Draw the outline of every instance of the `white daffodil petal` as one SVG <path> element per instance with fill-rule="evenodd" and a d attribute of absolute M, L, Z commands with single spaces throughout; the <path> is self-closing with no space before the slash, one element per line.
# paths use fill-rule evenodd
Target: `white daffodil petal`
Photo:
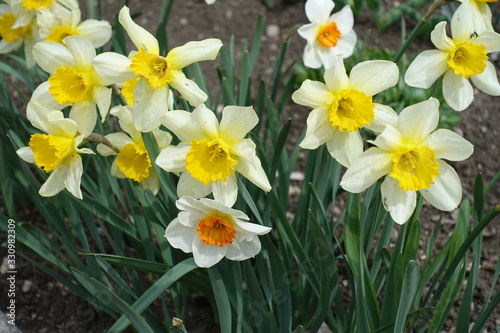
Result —
<path fill-rule="evenodd" d="M 9 43 L 3 39 L 1 40 L 0 41 L 0 54 L 6 54 L 18 49 L 21 45 L 23 42 L 23 40 L 21 39 L 15 42 Z"/>
<path fill-rule="evenodd" d="M 96 52 L 94 47 L 90 40 L 84 37 L 75 35 L 67 37 L 63 40 L 74 59 L 74 63 L 75 67 L 81 69 L 90 67 L 95 56 L 96 56 Z"/>
<path fill-rule="evenodd" d="M 70 158 L 69 167 L 68 173 L 65 182 L 65 186 L 68 191 L 77 198 L 82 199 L 82 193 L 80 188 L 81 178 L 83 173 L 82 158 L 77 154 Z"/>
<path fill-rule="evenodd" d="M 196 41 L 189 42 L 179 47 L 174 48 L 167 54 L 166 58 L 169 68 L 181 69 L 193 63 L 206 60 L 214 60 L 222 46 L 221 40 L 214 38 Z"/>
<path fill-rule="evenodd" d="M 25 147 L 18 149 L 16 152 L 20 158 L 29 163 L 35 163 L 34 154 L 30 147 Z"/>
<path fill-rule="evenodd" d="M 74 57 L 67 48 L 63 45 L 58 43 L 52 42 L 40 42 L 35 45 L 33 49 L 33 54 L 34 58 L 39 66 L 45 71 L 51 74 L 57 69 L 63 66 L 71 67 L 74 63 Z"/>
<path fill-rule="evenodd" d="M 496 72 L 495 66 L 491 62 L 487 61 L 486 64 L 486 69 L 481 73 L 470 77 L 470 78 L 477 88 L 486 93 L 493 96 L 500 96 L 500 84 Z"/>
<path fill-rule="evenodd" d="M 122 132 L 118 132 L 116 133 L 112 133 L 105 136 L 106 139 L 112 143 L 116 148 L 120 150 L 128 144 L 134 143 L 134 141 L 129 136 Z"/>
<path fill-rule="evenodd" d="M 178 218 L 174 218 L 167 227 L 165 232 L 165 236 L 172 247 L 179 249 L 187 253 L 193 252 L 193 245 L 192 247 L 194 237 L 198 237 L 195 230 L 194 231 L 191 227 L 187 227 L 180 223 Z"/>
<path fill-rule="evenodd" d="M 452 37 L 455 42 L 462 42 L 470 40 L 470 36 L 474 34 L 474 27 L 473 23 L 474 19 L 471 11 L 462 11 L 464 10 L 456 12 L 452 17 L 450 25 Z"/>
<path fill-rule="evenodd" d="M 446 129 L 439 129 L 429 135 L 423 144 L 431 149 L 436 154 L 435 159 L 446 159 L 452 161 L 461 161 L 466 159 L 472 155 L 474 149 L 472 144 L 456 133 Z"/>
<path fill-rule="evenodd" d="M 219 181 L 212 183 L 212 193 L 215 200 L 223 204 L 228 207 L 232 207 L 236 201 L 238 192 L 237 179 L 235 175 L 231 175 L 233 176 L 227 177 L 225 182 Z"/>
<path fill-rule="evenodd" d="M 193 121 L 192 117 L 192 113 L 185 111 L 178 110 L 174 110 L 166 113 L 161 119 L 162 124 L 177 136 L 181 142 L 189 142 L 192 140 L 201 140 L 203 137 L 203 131 L 198 127 L 197 123 Z"/>
<path fill-rule="evenodd" d="M 347 191 L 354 193 L 359 193 L 363 191 L 374 183 L 380 178 L 390 172 L 392 167 L 392 161 L 390 156 L 384 151 L 373 146 L 361 154 L 351 165 L 347 170 L 339 184 Z"/>
<path fill-rule="evenodd" d="M 246 135 L 249 132 L 258 124 L 259 119 L 256 113 L 252 107 L 226 106 L 222 112 L 222 118 L 220 123 L 220 127 L 221 137 L 225 140 L 230 141 L 235 140 L 235 141 L 243 139 Z"/>
<path fill-rule="evenodd" d="M 333 1 L 327 0 L 310 0 L 306 1 L 305 8 L 305 12 L 307 17 L 310 22 L 318 22 L 316 21 L 322 22 L 327 21 L 329 17 L 329 13 L 333 10 L 335 5 Z"/>
<path fill-rule="evenodd" d="M 179 197 L 188 196 L 195 198 L 202 198 L 206 196 L 211 193 L 212 189 L 212 184 L 205 185 L 196 179 L 191 176 L 188 172 L 183 172 L 180 177 L 178 182 L 177 189 L 177 194 Z"/>
<path fill-rule="evenodd" d="M 391 177 L 387 176 L 381 185 L 381 193 L 384 206 L 391 216 L 394 221 L 399 224 L 404 224 L 411 216 L 416 206 L 416 191 L 403 191 L 399 185 L 397 180 Z"/>
<path fill-rule="evenodd" d="M 101 47 L 109 41 L 111 37 L 112 33 L 112 29 L 110 24 L 106 21 L 102 20 L 100 21 L 92 19 L 89 19 L 79 24 L 78 29 L 81 35 L 84 36 L 90 40 L 95 48 Z"/>
<path fill-rule="evenodd" d="M 180 93 L 185 100 L 187 100 L 190 105 L 196 107 L 202 104 L 206 101 L 208 97 L 204 91 L 200 89 L 198 85 L 193 81 L 187 78 L 183 72 L 179 70 L 171 70 L 172 78 L 170 85 Z"/>
<path fill-rule="evenodd" d="M 398 82 L 399 76 L 399 70 L 396 64 L 390 61 L 376 60 L 365 61 L 353 67 L 350 73 L 350 83 L 352 88 L 360 91 L 370 96 L 372 96 L 393 86 Z"/>
<path fill-rule="evenodd" d="M 244 220 L 249 220 L 249 217 L 241 211 L 234 209 L 231 208 L 218 201 L 206 198 L 202 198 L 198 201 L 206 206 L 210 213 L 214 210 L 214 209 L 231 216 L 235 219 Z"/>
<path fill-rule="evenodd" d="M 406 137 L 412 138 L 412 140 L 419 142 L 423 141 L 430 133 L 436 129 L 439 121 L 439 101 L 434 98 L 430 98 L 429 100 L 411 105 L 402 110 L 398 119 L 398 127 L 401 133 Z"/>
<path fill-rule="evenodd" d="M 300 144 L 300 147 L 306 149 L 315 149 L 321 145 L 325 143 L 332 138 L 333 134 L 336 130 L 332 125 L 329 119 L 329 114 L 327 110 L 323 108 L 319 108 L 310 112 L 310 113 L 307 119 L 307 126 L 306 133 L 304 138 Z"/>
<path fill-rule="evenodd" d="M 304 64 L 306 67 L 313 68 L 320 68 L 323 64 L 322 65 L 322 60 L 318 53 L 316 49 L 318 47 L 311 43 L 307 43 L 307 44 L 304 50 L 303 55 Z"/>
<path fill-rule="evenodd" d="M 375 115 L 374 119 L 372 120 L 370 124 L 366 126 L 369 129 L 379 133 L 383 132 L 383 131 L 388 124 L 395 126 L 397 126 L 398 116 L 396 112 L 390 107 L 382 104 L 375 103 L 374 113 Z"/>
<path fill-rule="evenodd" d="M 409 86 L 427 89 L 448 69 L 447 59 L 448 61 L 448 54 L 439 50 L 428 50 L 422 52 L 415 58 L 406 71 L 404 79 Z"/>
<path fill-rule="evenodd" d="M 184 196 L 179 198 L 176 202 L 176 207 L 181 211 L 191 212 L 195 212 L 200 214 L 204 216 L 208 215 L 212 212 L 213 208 L 209 205 L 207 205 L 207 202 L 203 202 L 192 197 Z M 191 219 L 188 224 L 183 225 L 190 226 L 194 226 L 197 218 Z M 208 200 L 210 199 L 203 199 Z"/>
<path fill-rule="evenodd" d="M 134 72 L 130 69 L 131 60 L 125 56 L 117 53 L 111 52 L 106 52 L 96 56 L 93 60 L 94 68 L 99 75 L 118 84 L 122 84 L 129 79 L 135 76 Z"/>
<path fill-rule="evenodd" d="M 152 192 L 154 196 L 155 195 L 159 192 L 160 186 L 160 180 L 156 172 L 155 172 L 153 168 L 150 172 L 149 176 L 140 182 L 141 186 L 144 190 L 148 190 Z"/>
<path fill-rule="evenodd" d="M 119 21 L 127 32 L 130 38 L 134 44 L 138 49 L 144 48 L 146 52 L 157 55 L 159 55 L 159 45 L 157 39 L 150 33 L 146 30 L 135 23 L 132 19 L 130 15 L 130 11 L 128 7 L 124 6 L 119 13 Z"/>
<path fill-rule="evenodd" d="M 202 132 L 203 133 L 203 137 L 207 138 L 212 138 L 214 139 L 218 137 L 219 128 L 219 124 L 216 115 L 209 109 L 203 104 L 192 111 L 191 116 L 192 121 L 194 121 Z"/>
<path fill-rule="evenodd" d="M 309 42 L 307 43 L 312 43 L 316 41 L 316 39 L 320 25 L 319 23 L 308 23 L 310 24 L 305 24 L 298 28 L 297 33 L 307 41 Z"/>
<path fill-rule="evenodd" d="M 473 40 L 475 44 L 482 45 L 486 48 L 486 53 L 489 53 L 496 52 L 500 51 L 500 34 L 497 33 L 493 31 L 485 31 L 482 33 L 477 37 Z"/>
<path fill-rule="evenodd" d="M 112 164 L 110 172 L 110 174 L 114 177 L 121 179 L 125 179 L 126 177 L 120 170 L 116 163 L 116 159 Z"/>
<path fill-rule="evenodd" d="M 111 104 L 112 89 L 102 86 L 95 86 L 93 92 L 93 99 L 97 105 L 101 117 L 101 121 L 104 122 L 107 114 Z"/>
<path fill-rule="evenodd" d="M 443 80 L 443 96 L 446 101 L 453 109 L 457 111 L 461 111 L 465 109 L 473 102 L 474 94 L 472 86 L 467 79 L 460 75 L 456 75 L 451 69 L 445 73 Z"/>
<path fill-rule="evenodd" d="M 326 69 L 324 76 L 325 83 L 329 91 L 336 92 L 348 87 L 350 84 L 349 76 L 348 78 L 343 61 L 342 56 L 338 55 L 334 57 L 334 65 L 331 67 Z"/>
<path fill-rule="evenodd" d="M 300 105 L 308 106 L 314 108 L 324 108 L 331 105 L 334 100 L 334 96 L 328 89 L 326 85 L 320 82 L 314 81 L 307 79 L 302 84 L 299 89 L 295 91 L 292 95 L 292 100 L 296 103 Z"/>
<path fill-rule="evenodd" d="M 55 100 L 54 95 L 53 95 L 49 92 L 50 84 L 47 80 L 38 86 L 33 93 L 31 99 L 39 102 L 43 104 L 52 109 L 61 110 L 69 104 L 60 104 Z"/>
<path fill-rule="evenodd" d="M 251 233 L 257 235 L 263 235 L 269 233 L 272 229 L 269 227 L 254 223 L 249 222 L 245 222 L 237 220 L 236 219 L 236 223 L 238 227 L 238 228 L 242 229 L 246 232 Z"/>
<path fill-rule="evenodd" d="M 167 147 L 161 151 L 156 160 L 155 163 L 159 166 L 166 171 L 171 172 L 182 172 L 186 170 L 186 156 L 190 149 L 190 145 L 186 143 L 181 143 L 177 146 L 171 146 Z"/>
<path fill-rule="evenodd" d="M 104 144 L 100 143 L 102 144 L 98 144 L 96 148 L 97 152 L 102 156 L 112 156 L 117 154 L 114 150 Z"/>
<path fill-rule="evenodd" d="M 399 143 L 403 141 L 403 136 L 399 130 L 394 126 L 390 124 L 387 124 L 383 132 L 379 135 L 372 141 L 367 141 L 372 143 L 381 149 L 387 151 L 395 151 L 397 148 Z"/>
<path fill-rule="evenodd" d="M 195 262 L 199 267 L 207 268 L 212 266 L 219 262 L 225 255 L 228 247 L 226 246 L 221 247 L 216 245 L 212 245 L 206 244 L 198 237 L 194 237 L 193 244 L 193 254 Z"/>
<path fill-rule="evenodd" d="M 78 131 L 83 134 L 86 138 L 93 130 L 95 128 L 97 119 L 96 104 L 92 101 L 87 100 L 80 102 L 74 104 L 70 111 L 69 118 L 76 122 L 78 125 Z"/>
<path fill-rule="evenodd" d="M 168 111 L 167 107 L 168 103 L 168 88 L 164 87 L 156 89 L 152 88 L 148 83 L 146 79 L 140 79 L 134 90 L 134 100 L 133 117 L 137 130 L 144 132 L 149 132 L 159 127 L 161 123 L 160 119 Z"/>
<path fill-rule="evenodd" d="M 51 133 L 52 124 L 48 122 L 47 117 L 49 112 L 53 111 L 53 109 L 46 105 L 40 102 L 36 99 L 32 99 L 28 104 L 26 110 L 26 115 L 28 119 L 34 127 L 39 129 L 47 133 Z"/>
<path fill-rule="evenodd" d="M 352 9 L 349 5 L 345 5 L 340 11 L 331 15 L 329 19 L 330 22 L 335 22 L 339 31 L 340 31 L 341 35 L 342 36 L 343 36 L 353 30 L 354 20 Z"/>
<path fill-rule="evenodd" d="M 345 131 L 340 131 L 338 130 L 333 132 L 332 138 L 328 141 L 326 143 L 327 148 L 332 157 L 338 161 L 342 166 L 349 167 L 355 159 L 359 157 L 363 151 L 363 141 L 358 131 L 351 132 Z"/>
<path fill-rule="evenodd" d="M 446 21 L 442 21 L 437 24 L 431 33 L 431 40 L 435 47 L 439 49 L 439 50 L 446 51 L 450 49 L 454 44 L 452 39 L 447 36 L 446 31 Z"/>
<path fill-rule="evenodd" d="M 434 179 L 434 183 L 427 189 L 420 190 L 420 192 L 427 201 L 433 206 L 441 210 L 450 211 L 458 207 L 462 197 L 462 189 L 459 177 L 455 170 L 445 162 L 441 160 L 437 162 L 440 164 L 439 170 L 439 176 Z"/>
<path fill-rule="evenodd" d="M 66 187 L 65 182 L 69 172 L 69 166 L 61 162 L 56 169 L 51 173 L 45 182 L 41 187 L 39 191 L 39 194 L 44 197 L 50 197 L 55 195 Z"/>
<path fill-rule="evenodd" d="M 230 260 L 236 261 L 240 261 L 248 259 L 256 256 L 260 252 L 261 248 L 261 243 L 258 237 L 253 237 L 250 241 L 244 240 L 239 241 L 235 242 L 228 246 L 227 252 L 225 256 Z"/>
<path fill-rule="evenodd" d="M 171 144 L 172 140 L 172 135 L 169 133 L 162 130 L 156 129 L 158 130 L 154 130 L 153 133 L 157 143 L 159 149 L 161 150 L 165 148 Z"/>
<path fill-rule="evenodd" d="M 236 157 L 237 162 L 235 166 L 235 169 L 254 184 L 259 187 L 266 192 L 270 191 L 271 187 L 270 183 L 258 157 L 256 156 L 255 151 L 255 144 L 251 140 L 247 139 L 241 141 L 234 146 L 234 152 L 237 156 Z"/>

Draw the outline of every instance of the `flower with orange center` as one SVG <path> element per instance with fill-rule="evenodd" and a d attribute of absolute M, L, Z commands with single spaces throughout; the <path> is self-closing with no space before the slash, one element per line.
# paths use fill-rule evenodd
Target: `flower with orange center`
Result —
<path fill-rule="evenodd" d="M 322 66 L 326 69 L 332 66 L 336 55 L 341 55 L 346 58 L 352 55 L 357 39 L 356 34 L 353 29 L 353 14 L 351 9 L 348 5 L 342 8 L 342 10 L 330 16 L 331 11 L 333 10 L 335 5 L 333 1 L 329 0 L 308 0 L 305 5 L 305 9 L 307 17 L 311 23 L 304 25 L 298 29 L 298 33 L 308 41 L 303 56 L 305 66 L 312 68 L 318 68 Z"/>
<path fill-rule="evenodd" d="M 394 221 L 400 224 L 405 223 L 414 211 L 418 192 L 432 205 L 439 209 L 447 211 L 455 209 L 460 202 L 462 193 L 460 180 L 455 170 L 443 160 L 460 161 L 469 157 L 473 151 L 472 144 L 450 130 L 440 129 L 436 130 L 439 119 L 439 103 L 436 99 L 432 99 L 407 107 L 401 111 L 396 125 L 387 125 L 384 131 L 372 142 L 375 146 L 365 151 L 353 162 L 344 175 L 340 184 L 346 191 L 358 193 L 363 191 L 374 183 L 380 178 L 387 175 L 381 185 L 382 202 Z"/>
<path fill-rule="evenodd" d="M 500 34 L 487 30 L 477 33 L 474 24 L 469 18 L 471 12 L 462 10 L 454 13 L 451 22 L 452 39 L 446 35 L 446 22 L 439 22 L 431 33 L 431 39 L 437 49 L 424 51 L 418 55 L 410 65 L 405 75 L 405 81 L 409 86 L 427 89 L 443 75 L 442 86 L 443 96 L 446 102 L 454 109 L 458 111 L 464 110 L 472 103 L 474 96 L 474 91 L 469 79 L 480 90 L 492 96 L 500 96 L 500 85 L 494 65 L 489 60 L 488 53 L 500 51 Z"/>
<path fill-rule="evenodd" d="M 177 136 L 181 142 L 177 147 L 170 146 L 161 151 L 156 161 L 157 165 L 169 172 L 181 172 L 177 190 L 178 197 L 189 196 L 200 198 L 212 193 L 215 199 L 229 206 L 233 205 L 236 200 L 238 189 L 236 171 L 265 191 L 269 191 L 271 187 L 267 177 L 255 152 L 255 144 L 249 139 L 245 139 L 246 134 L 258 123 L 258 118 L 254 110 L 250 107 L 227 106 L 223 110 L 220 124 L 215 114 L 204 105 L 201 105 L 192 112 L 182 111 L 170 111 L 162 119 L 163 125 Z"/>
<path fill-rule="evenodd" d="M 151 34 L 132 20 L 128 7 L 124 6 L 119 12 L 119 20 L 137 48 L 137 52 L 132 52 L 130 58 L 113 52 L 106 52 L 97 56 L 94 62 L 95 68 L 101 75 L 110 79 L 122 87 L 127 81 L 129 90 L 133 85 L 133 95 L 141 97 L 133 100 L 134 120 L 138 129 L 143 132 L 148 132 L 160 126 L 160 119 L 168 110 L 168 106 L 174 104 L 169 92 L 170 87 L 178 91 L 182 97 L 195 107 L 203 103 L 209 97 L 198 86 L 194 81 L 188 79 L 182 71 L 184 67 L 199 61 L 215 59 L 222 44 L 219 39 L 207 39 L 196 42 L 189 42 L 184 45 L 170 50 L 166 56 L 159 55 L 160 51 L 158 40 Z M 128 80 L 139 78 L 137 82 Z M 125 91 L 130 95 L 130 90 Z"/>
<path fill-rule="evenodd" d="M 377 132 L 382 132 L 387 124 L 397 124 L 397 114 L 390 107 L 379 104 L 373 102 L 372 96 L 395 85 L 399 77 L 399 70 L 394 63 L 387 61 L 366 61 L 358 64 L 351 70 L 350 77 L 346 73 L 342 57 L 336 55 L 334 65 L 325 71 L 324 79 L 325 83 L 308 80 L 304 81 L 300 88 L 292 94 L 292 98 L 295 103 L 313 108 L 307 120 L 307 129 L 306 134 L 300 146 L 306 149 L 315 149 L 325 143 L 330 153 L 338 162 L 347 167 L 360 155 L 363 149 L 363 141 L 358 131 L 365 127 Z"/>
<path fill-rule="evenodd" d="M 249 218 L 242 212 L 217 201 L 205 198 L 197 200 L 189 196 L 185 196 L 176 201 L 176 206 L 180 211 L 177 218 L 170 222 L 165 232 L 165 236 L 170 245 L 187 253 L 193 253 L 195 263 L 201 267 L 211 267 L 225 257 L 231 260 L 241 261 L 255 256 L 260 252 L 261 244 L 258 235 L 263 235 L 269 232 L 272 228 L 248 222 Z"/>
<path fill-rule="evenodd" d="M 73 120 L 65 118 L 62 112 L 51 108 L 44 104 L 31 100 L 27 107 L 27 116 L 33 126 L 47 133 L 47 134 L 36 133 L 31 136 L 28 147 L 21 148 L 16 152 L 20 157 L 27 162 L 35 164 L 46 172 L 52 172 L 40 189 L 38 193 L 42 196 L 47 197 L 53 196 L 65 188 L 77 198 L 82 199 L 82 193 L 80 189 L 80 180 L 83 172 L 82 161 L 80 154 L 94 154 L 90 149 L 77 147 L 81 144 L 84 137 L 78 133 L 78 126 Z"/>

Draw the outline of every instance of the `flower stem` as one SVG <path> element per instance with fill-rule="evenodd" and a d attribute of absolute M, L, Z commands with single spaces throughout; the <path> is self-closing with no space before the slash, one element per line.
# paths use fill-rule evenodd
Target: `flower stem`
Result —
<path fill-rule="evenodd" d="M 418 23 L 405 41 L 399 50 L 397 54 L 393 57 L 392 61 L 396 63 L 397 63 L 406 51 L 409 46 L 415 38 L 417 34 L 419 29 L 423 26 L 425 22 L 422 20 L 418 22 Z"/>

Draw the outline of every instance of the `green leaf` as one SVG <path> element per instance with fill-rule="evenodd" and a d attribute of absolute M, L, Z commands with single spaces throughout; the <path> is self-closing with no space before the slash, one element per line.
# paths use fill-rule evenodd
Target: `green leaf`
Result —
<path fill-rule="evenodd" d="M 397 312 L 395 324 L 394 332 L 404 332 L 408 313 L 411 307 L 417 289 L 419 276 L 419 269 L 418 264 L 412 260 L 407 263 L 404 276 L 403 282 L 403 286 Z"/>
<path fill-rule="evenodd" d="M 227 289 L 216 265 L 212 267 L 208 269 L 208 271 L 214 293 L 217 306 L 217 310 L 220 322 L 221 328 L 221 333 L 232 333 L 232 313 Z"/>

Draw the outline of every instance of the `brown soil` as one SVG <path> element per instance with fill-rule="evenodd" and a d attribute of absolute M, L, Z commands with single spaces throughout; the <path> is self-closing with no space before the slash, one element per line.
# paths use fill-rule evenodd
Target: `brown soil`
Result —
<path fill-rule="evenodd" d="M 185 0 L 174 3 L 168 26 L 169 47 L 181 45 L 189 41 L 218 36 L 226 43 L 231 35 L 235 36 L 235 50 L 242 50 L 242 41 L 251 39 L 257 16 L 263 12 L 266 17 L 266 31 L 255 73 L 256 78 L 267 78 L 278 55 L 282 40 L 296 23 L 307 23 L 303 8 L 305 2 L 287 3 L 275 0 L 275 9 L 269 10 L 258 0 L 218 0 L 213 6 L 208 6 L 201 0 Z M 18 326 L 25 332 L 104 332 L 114 323 L 113 319 L 98 313 L 87 303 L 74 295 L 64 287 L 41 271 L 23 257 L 18 256 L 17 295 L 18 314 L 17 319 Z M 499 133 L 500 116 L 498 99 L 476 91 L 476 98 L 471 107 L 461 113 L 463 119 L 454 129 L 475 145 L 475 152 L 468 160 L 452 164 L 460 174 L 464 190 L 464 197 L 471 199 L 474 179 L 478 172 L 483 173 L 485 182 L 489 182 L 500 168 Z M 474 309 L 481 309 L 491 284 L 499 252 L 497 247 L 500 240 L 500 227 L 494 223 L 486 229 L 483 245 L 482 267 L 477 288 Z M 377 31 L 368 12 L 356 18 L 355 28 L 361 41 L 368 32 L 367 47 L 385 47 L 394 52 L 400 45 L 400 29 L 396 24 L 384 32 Z M 208 302 L 199 297 L 193 299 L 189 318 L 184 319 L 189 332 L 218 332 Z M 153 33 L 156 28 L 161 2 L 157 0 L 146 1 L 130 0 L 131 13 L 143 12 L 136 21 Z M 291 102 L 286 111 L 294 123 L 290 144 L 294 144 L 304 127 L 309 110 L 295 105 Z M 422 244 L 425 244 L 439 213 L 430 208 L 422 218 Z M 295 35 L 287 55 L 287 63 L 301 59 L 304 41 Z M 111 22 L 122 5 L 122 1 L 103 0 L 105 18 Z M 453 230 L 452 218 L 455 214 L 446 214 L 437 247 L 441 247 Z M 487 199 L 486 209 L 490 209 L 500 199 L 500 185 L 495 185 Z M 215 63 L 204 64 L 203 68 L 209 80 L 216 82 Z M 497 310 L 487 326 L 492 333 L 496 325 L 500 325 L 500 311 Z M 447 331 L 454 331 L 455 312 L 447 322 Z M 422 43 L 421 47 L 414 48 L 410 50 L 427 49 L 430 45 Z M 6 290 L 6 280 L 2 279 L 0 289 Z M 1 304 L 5 304 L 3 291 L 0 296 Z M 410 20 L 409 25 L 416 24 Z"/>

